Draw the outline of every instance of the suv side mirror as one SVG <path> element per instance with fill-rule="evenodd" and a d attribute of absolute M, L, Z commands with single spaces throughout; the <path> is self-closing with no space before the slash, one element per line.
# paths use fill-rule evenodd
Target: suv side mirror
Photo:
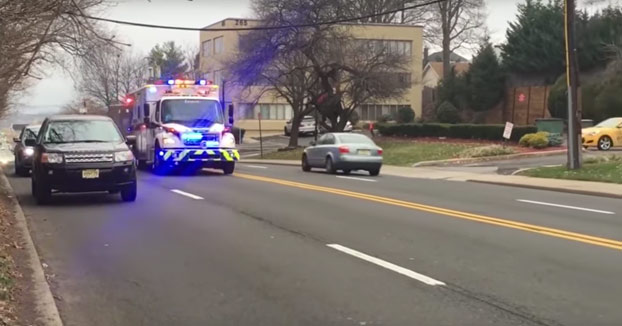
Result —
<path fill-rule="evenodd" d="M 233 125 L 234 121 L 234 105 L 232 104 L 231 103 L 228 107 L 228 114 L 229 124 L 232 125 Z"/>
<path fill-rule="evenodd" d="M 34 139 L 26 139 L 25 141 L 25 145 L 29 147 L 33 147 L 36 146 L 36 140 Z"/>
<path fill-rule="evenodd" d="M 14 137 L 13 140 L 16 144 L 17 143 L 21 142 L 20 138 L 18 137 Z"/>
<path fill-rule="evenodd" d="M 136 139 L 137 139 L 135 135 L 127 135 L 126 138 L 126 144 L 129 145 L 134 145 L 136 143 Z"/>

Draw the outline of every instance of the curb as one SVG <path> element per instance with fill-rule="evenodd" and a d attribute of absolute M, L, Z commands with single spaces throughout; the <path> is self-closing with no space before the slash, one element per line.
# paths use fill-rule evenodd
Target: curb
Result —
<path fill-rule="evenodd" d="M 24 244 L 24 248 L 27 252 L 29 264 L 32 271 L 33 285 L 33 292 L 35 299 L 35 310 L 37 314 L 36 322 L 48 326 L 63 326 L 61 318 L 48 283 L 47 283 L 44 272 L 41 265 L 41 261 L 33 242 L 28 228 L 27 221 L 15 194 L 3 170 L 0 169 L 0 182 L 8 191 L 11 197 L 14 207 L 17 227 L 21 233 Z"/>
<path fill-rule="evenodd" d="M 622 194 L 618 194 L 601 192 L 584 190 L 579 190 L 553 187 L 532 185 L 521 184 L 511 183 L 496 181 L 492 181 L 472 180 L 470 179 L 466 182 L 485 184 L 514 187 L 550 191 L 575 194 L 591 196 L 604 197 L 618 199 L 622 199 Z"/>
<path fill-rule="evenodd" d="M 502 160 L 507 160 L 523 158 L 539 157 L 543 157 L 559 155 L 567 152 L 567 150 L 552 150 L 552 151 L 529 153 L 523 153 L 497 156 L 493 156 L 477 158 L 454 159 L 431 161 L 425 161 L 416 163 L 411 166 L 413 167 L 421 167 L 440 166 L 456 164 L 466 164 Z"/>

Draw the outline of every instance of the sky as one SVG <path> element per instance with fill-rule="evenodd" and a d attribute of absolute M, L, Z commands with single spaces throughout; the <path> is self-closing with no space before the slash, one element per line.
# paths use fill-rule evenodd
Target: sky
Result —
<path fill-rule="evenodd" d="M 113 19 L 146 23 L 190 27 L 204 27 L 210 24 L 229 17 L 251 17 L 250 0 L 116 0 L 96 15 Z M 52 67 L 43 67 L 47 75 L 41 80 L 36 82 L 21 98 L 19 107 L 21 112 L 25 111 L 30 113 L 51 112 L 74 100 L 78 95 L 74 88 L 71 78 L 60 69 Z M 183 46 L 199 46 L 199 32 L 151 29 L 105 23 L 106 27 L 111 28 L 116 34 L 119 39 L 132 45 L 129 51 L 146 54 L 156 44 L 171 40 Z M 485 0 L 487 9 L 487 16 L 486 23 L 493 43 L 497 44 L 503 42 L 509 22 L 515 19 L 517 11 L 517 4 L 524 0 Z"/>

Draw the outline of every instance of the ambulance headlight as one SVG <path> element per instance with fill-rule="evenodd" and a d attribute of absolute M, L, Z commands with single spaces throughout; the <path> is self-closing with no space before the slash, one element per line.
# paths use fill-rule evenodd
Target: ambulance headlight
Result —
<path fill-rule="evenodd" d="M 176 142 L 174 138 L 170 136 L 164 136 L 162 141 L 163 143 L 163 145 L 174 145 Z"/>
<path fill-rule="evenodd" d="M 230 148 L 234 148 L 235 146 L 235 139 L 232 133 L 226 133 L 222 135 L 221 142 L 221 147 Z"/>

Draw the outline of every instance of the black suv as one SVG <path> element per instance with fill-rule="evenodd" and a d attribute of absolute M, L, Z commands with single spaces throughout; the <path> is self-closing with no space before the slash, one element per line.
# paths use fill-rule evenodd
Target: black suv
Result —
<path fill-rule="evenodd" d="M 113 193 L 120 192 L 123 201 L 134 201 L 137 196 L 137 188 L 135 158 L 127 145 L 135 142 L 135 138 L 129 136 L 126 141 L 111 118 L 101 116 L 79 115 L 60 115 L 47 118 L 43 123 L 36 140 L 32 139 L 26 140 L 26 146 L 34 147 L 34 152 L 32 174 L 32 193 L 38 204 L 44 204 L 50 201 L 53 192 L 91 192 L 106 191 Z"/>

